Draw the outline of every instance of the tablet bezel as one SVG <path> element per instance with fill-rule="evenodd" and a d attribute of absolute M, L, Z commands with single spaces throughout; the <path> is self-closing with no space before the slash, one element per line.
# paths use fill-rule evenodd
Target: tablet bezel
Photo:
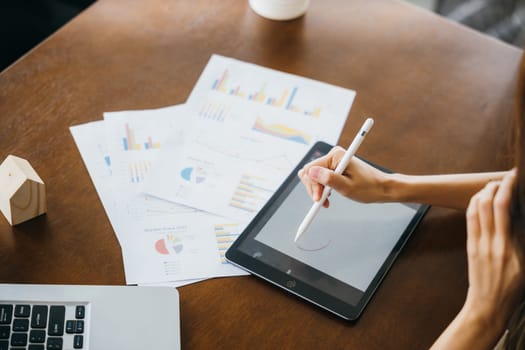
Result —
<path fill-rule="evenodd" d="M 270 219 L 279 208 L 286 197 L 299 182 L 297 172 L 306 164 L 311 161 L 317 152 L 321 156 L 328 153 L 333 146 L 323 142 L 317 142 L 310 150 L 250 223 L 227 251 L 225 255 L 228 261 L 241 268 L 325 309 L 347 320 L 353 321 L 357 320 L 414 230 L 422 219 L 429 208 L 429 205 L 415 204 L 419 207 L 389 254 L 356 304 L 352 304 L 334 296 L 327 292 L 312 286 L 290 275 L 274 266 L 268 264 L 240 250 L 239 246 L 247 240 L 253 240 L 266 223 L 266 218 Z M 303 265 L 336 281 L 336 279 L 273 248 L 269 247 L 273 254 L 281 255 L 295 264 Z M 383 171 L 389 172 L 388 170 L 363 159 L 366 162 Z M 349 290 L 355 287 L 337 280 L 347 286 Z"/>

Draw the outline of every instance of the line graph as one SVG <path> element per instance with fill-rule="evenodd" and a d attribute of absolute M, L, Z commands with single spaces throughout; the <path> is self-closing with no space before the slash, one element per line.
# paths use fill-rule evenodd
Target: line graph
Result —
<path fill-rule="evenodd" d="M 205 137 L 197 137 L 194 141 L 196 144 L 204 148 L 208 151 L 219 153 L 219 154 L 233 158 L 239 161 L 243 161 L 255 162 L 259 164 L 272 167 L 278 170 L 290 170 L 296 165 L 296 161 L 292 160 L 288 154 L 281 150 L 277 153 L 269 154 L 261 154 L 261 152 L 252 152 L 250 149 L 241 147 L 233 148 L 226 145 L 221 145 L 215 143 L 211 144 L 207 142 Z"/>

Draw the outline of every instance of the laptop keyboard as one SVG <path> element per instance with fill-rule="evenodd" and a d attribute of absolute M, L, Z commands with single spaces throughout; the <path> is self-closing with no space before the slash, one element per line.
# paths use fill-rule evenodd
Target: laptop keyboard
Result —
<path fill-rule="evenodd" d="M 12 302 L 1 301 L 0 306 L 0 350 L 13 350 L 17 349 L 36 350 L 56 350 L 79 349 L 87 349 L 89 309 L 88 304 L 74 303 L 50 303 L 46 304 L 42 303 Z"/>

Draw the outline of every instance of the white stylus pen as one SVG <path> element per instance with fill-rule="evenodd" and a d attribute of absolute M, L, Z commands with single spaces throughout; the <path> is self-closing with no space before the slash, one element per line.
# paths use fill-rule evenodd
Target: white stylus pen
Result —
<path fill-rule="evenodd" d="M 372 127 L 374 122 L 372 118 L 368 118 L 364 123 L 345 153 L 334 171 L 335 174 L 342 174 L 342 173 L 348 165 L 350 161 L 363 141 L 365 137 Z M 305 232 L 328 197 L 332 189 L 328 185 L 324 189 L 320 200 L 315 202 L 310 209 L 300 225 L 293 242 L 297 242 L 301 235 Z"/>

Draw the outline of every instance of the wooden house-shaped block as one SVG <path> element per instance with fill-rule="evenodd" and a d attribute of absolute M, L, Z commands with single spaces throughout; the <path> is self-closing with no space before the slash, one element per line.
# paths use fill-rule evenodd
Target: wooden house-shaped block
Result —
<path fill-rule="evenodd" d="M 27 160 L 11 155 L 9 155 L 0 165 L 0 209 L 11 225 L 16 225 L 42 214 L 46 212 L 46 205 L 45 184 L 32 167 Z"/>

